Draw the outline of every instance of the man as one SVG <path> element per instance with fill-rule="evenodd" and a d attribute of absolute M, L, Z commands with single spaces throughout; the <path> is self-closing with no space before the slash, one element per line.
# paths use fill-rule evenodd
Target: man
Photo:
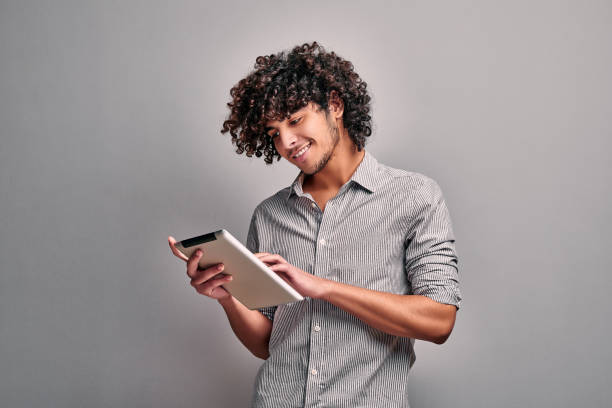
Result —
<path fill-rule="evenodd" d="M 290 52 L 257 58 L 255 70 L 231 89 L 230 114 L 221 131 L 230 133 L 239 153 L 265 157 L 266 162 L 283 157 L 301 170 L 293 184 L 263 201 L 254 211 L 247 239 L 248 248 L 303 295 L 306 300 L 259 310 L 249 310 L 220 286 L 232 278 L 222 274 L 222 266 L 197 270 L 198 254 L 187 260 L 187 272 L 197 292 L 219 300 L 237 337 L 255 355 L 265 360 L 256 378 L 253 407 L 338 407 L 408 406 L 407 375 L 415 359 L 414 338 L 442 344 L 451 333 L 461 298 L 458 287 L 457 260 L 449 214 L 437 183 L 424 175 L 386 167 L 363 149 L 371 130 L 366 85 L 355 72 L 351 63 L 315 43 L 296 47 Z M 174 238 L 168 237 L 174 254 L 181 256 L 174 247 Z"/>

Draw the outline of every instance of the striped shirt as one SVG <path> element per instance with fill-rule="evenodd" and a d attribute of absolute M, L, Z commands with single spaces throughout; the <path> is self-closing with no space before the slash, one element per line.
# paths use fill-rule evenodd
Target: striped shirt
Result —
<path fill-rule="evenodd" d="M 279 254 L 291 264 L 311 274 L 360 287 L 397 294 L 420 294 L 441 303 L 459 306 L 461 297 L 458 286 L 457 258 L 449 213 L 439 187 L 435 181 L 421 174 L 392 168 L 379 163 L 368 151 L 350 179 L 326 205 L 322 212 L 310 194 L 302 190 L 303 174 L 298 175 L 293 184 L 260 203 L 253 213 L 246 245 L 252 252 L 266 252 Z M 415 360 L 414 339 L 390 335 L 372 327 L 345 311 L 323 300 L 306 298 L 302 301 L 259 310 L 273 322 L 269 346 L 270 355 L 257 372 L 252 407 L 408 407 L 408 373 Z"/>

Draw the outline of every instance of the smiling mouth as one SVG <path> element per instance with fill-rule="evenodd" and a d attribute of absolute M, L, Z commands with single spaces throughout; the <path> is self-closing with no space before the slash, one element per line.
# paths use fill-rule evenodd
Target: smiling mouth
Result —
<path fill-rule="evenodd" d="M 298 150 L 296 154 L 292 156 L 295 160 L 296 159 L 300 157 L 310 148 L 311 144 L 311 142 L 310 142 L 304 146 L 299 150 Z"/>

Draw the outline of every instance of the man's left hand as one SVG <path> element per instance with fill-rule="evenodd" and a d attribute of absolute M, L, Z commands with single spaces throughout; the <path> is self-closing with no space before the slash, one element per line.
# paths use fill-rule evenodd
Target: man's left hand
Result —
<path fill-rule="evenodd" d="M 262 253 L 255 253 L 255 255 L 271 269 L 280 276 L 303 296 L 314 298 L 319 298 L 323 296 L 325 285 L 331 281 L 327 280 L 308 273 L 290 264 L 278 254 Z"/>

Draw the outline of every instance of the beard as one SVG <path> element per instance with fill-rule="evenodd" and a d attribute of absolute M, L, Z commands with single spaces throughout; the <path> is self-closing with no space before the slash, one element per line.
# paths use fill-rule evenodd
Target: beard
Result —
<path fill-rule="evenodd" d="M 331 121 L 327 113 L 326 112 L 326 116 L 328 127 L 328 132 L 330 143 L 329 147 L 323 154 L 321 158 L 315 165 L 313 170 L 308 172 L 304 172 L 305 174 L 310 176 L 315 174 L 322 170 L 326 166 L 332 155 L 340 139 L 338 126 L 335 122 Z"/>

